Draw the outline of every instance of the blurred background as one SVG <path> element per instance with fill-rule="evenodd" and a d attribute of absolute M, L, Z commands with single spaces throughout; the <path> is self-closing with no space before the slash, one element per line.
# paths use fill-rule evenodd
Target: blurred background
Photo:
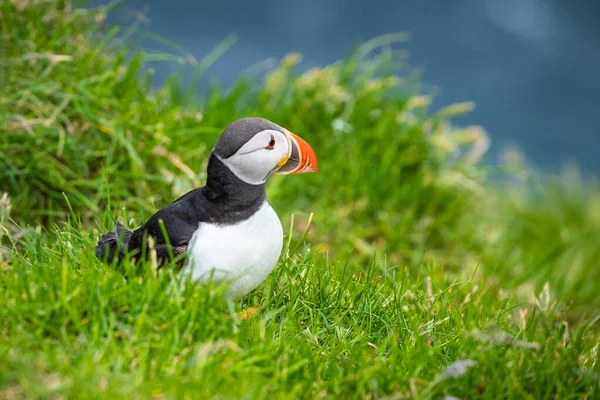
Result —
<path fill-rule="evenodd" d="M 546 171 L 557 171 L 563 164 L 575 162 L 584 175 L 597 175 L 600 170 L 600 64 L 600 0 L 492 0 L 414 1 L 314 0 L 301 2 L 296 0 L 214 1 L 181 0 L 165 1 L 129 0 L 122 3 L 118 12 L 113 14 L 108 22 L 116 22 L 120 17 L 129 18 L 138 11 L 144 14 L 145 29 L 180 46 L 200 60 L 228 37 L 235 34 L 236 42 L 208 70 L 205 76 L 227 87 L 245 70 L 269 59 L 279 59 L 290 52 L 300 52 L 303 57 L 302 69 L 324 65 L 346 57 L 360 44 L 379 35 L 395 32 L 410 32 L 410 40 L 396 47 L 408 52 L 410 67 L 421 74 L 425 92 L 435 94 L 434 109 L 455 102 L 474 101 L 476 110 L 456 123 L 483 125 L 493 139 L 487 162 L 496 163 L 506 144 L 515 144 L 524 151 L 530 163 Z M 185 68 L 178 68 L 170 63 L 153 63 L 158 84 L 170 73 L 186 73 Z M 156 37 L 143 40 L 138 45 L 156 47 Z"/>

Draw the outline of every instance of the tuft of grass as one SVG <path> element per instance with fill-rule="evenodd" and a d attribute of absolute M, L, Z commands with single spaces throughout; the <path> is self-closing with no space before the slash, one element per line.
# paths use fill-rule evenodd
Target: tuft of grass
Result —
<path fill-rule="evenodd" d="M 597 281 L 600 282 L 600 190 L 595 182 L 584 183 L 575 168 L 567 168 L 558 176 L 542 175 L 536 172 L 522 175 L 508 187 L 497 188 L 488 205 L 487 241 L 489 245 L 486 262 L 498 277 L 507 283 L 512 281 L 514 285 L 528 285 L 533 283 L 538 287 L 549 281 L 558 291 L 559 296 L 570 301 L 573 308 L 573 315 L 580 317 L 584 314 L 595 313 L 599 304 Z"/>
<path fill-rule="evenodd" d="M 65 194 L 73 209 L 89 221 L 108 204 L 108 197 L 118 198 L 123 206 L 135 205 L 149 212 L 158 192 L 160 201 L 174 195 L 171 191 L 164 191 L 165 178 L 160 174 L 168 166 L 178 166 L 177 172 L 193 177 L 194 173 L 171 151 L 182 145 L 179 137 L 206 135 L 206 129 L 197 124 L 203 114 L 175 102 L 168 91 L 151 93 L 151 75 L 142 69 L 144 61 L 142 54 L 129 54 L 117 38 L 121 28 L 114 27 L 101 34 L 105 16 L 104 10 L 73 9 L 70 2 L 53 1 L 47 2 L 8 1 L 0 4 L 2 19 L 2 68 L 5 72 L 0 104 L 0 132 L 4 139 L 0 144 L 0 168 L 4 177 L 0 183 L 0 191 L 11 193 L 19 207 L 14 210 L 14 218 L 31 223 L 47 223 L 63 219 L 69 215 Z M 201 146 L 196 146 L 200 154 L 207 154 Z"/>
<path fill-rule="evenodd" d="M 390 47 L 405 36 L 388 35 L 367 42 L 346 60 L 304 72 L 296 71 L 301 56 L 291 53 L 261 79 L 242 77 L 228 92 L 215 85 L 197 97 L 195 84 L 208 63 L 227 46 L 227 41 L 199 63 L 191 85 L 173 77 L 153 90 L 148 62 L 189 60 L 163 53 L 134 51 L 126 45 L 136 29 L 105 25 L 106 8 L 79 9 L 67 1 L 14 1 L 0 2 L 0 80 L 0 172 L 0 398 L 274 398 L 596 398 L 600 389 L 599 330 L 600 190 L 571 174 L 560 178 L 535 175 L 521 179 L 527 171 L 517 170 L 512 184 L 490 185 L 480 160 L 490 142 L 481 127 L 456 127 L 452 121 L 472 108 L 470 103 L 455 104 L 436 111 L 430 109 L 431 100 Z M 117 218 L 136 224 L 189 189 L 202 185 L 209 150 L 224 127 L 237 118 L 254 115 L 266 117 L 305 137 L 318 153 L 320 173 L 269 180 L 268 197 L 289 230 L 278 267 L 258 289 L 237 303 L 221 301 L 222 287 L 184 283 L 171 266 L 158 273 L 151 264 L 115 270 L 99 262 L 92 253 L 98 229 L 110 228 Z M 241 321 L 235 312 L 260 305 L 260 315 Z"/>

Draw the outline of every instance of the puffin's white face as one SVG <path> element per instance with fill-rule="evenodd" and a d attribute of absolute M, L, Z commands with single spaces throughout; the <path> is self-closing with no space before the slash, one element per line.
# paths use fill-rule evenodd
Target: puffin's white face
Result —
<path fill-rule="evenodd" d="M 271 173 L 286 162 L 289 152 L 290 147 L 286 136 L 282 133 L 276 130 L 267 129 L 258 133 L 247 142 L 234 154 L 226 159 L 222 160 L 225 165 L 239 178 L 245 182 L 254 185 L 264 183 Z"/>
<path fill-rule="evenodd" d="M 304 140 L 284 129 L 284 133 L 274 129 L 266 129 L 257 133 L 231 156 L 221 160 L 238 178 L 247 183 L 254 185 L 263 184 L 272 173 L 277 172 L 285 174 L 308 172 L 317 172 L 316 157 L 313 150 Z"/>

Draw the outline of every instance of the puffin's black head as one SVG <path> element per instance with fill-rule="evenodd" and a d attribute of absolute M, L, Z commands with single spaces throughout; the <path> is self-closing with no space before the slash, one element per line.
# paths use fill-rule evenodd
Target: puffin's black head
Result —
<path fill-rule="evenodd" d="M 213 149 L 213 154 L 220 160 L 241 180 L 252 185 L 263 184 L 271 173 L 290 174 L 312 172 L 316 172 L 318 168 L 316 156 L 311 147 L 301 138 L 272 122 L 262 118 L 244 118 L 235 121 L 228 126 L 218 140 Z"/>

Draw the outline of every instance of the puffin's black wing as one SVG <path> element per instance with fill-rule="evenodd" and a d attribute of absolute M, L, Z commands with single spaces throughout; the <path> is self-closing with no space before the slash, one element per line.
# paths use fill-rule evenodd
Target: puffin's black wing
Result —
<path fill-rule="evenodd" d="M 198 197 L 202 195 L 202 188 L 198 188 L 187 193 L 169 205 L 159 210 L 142 226 L 134 230 L 128 243 L 128 250 L 131 252 L 140 252 L 144 246 L 144 242 L 148 236 L 152 237 L 154 241 L 154 248 L 157 253 L 157 258 L 164 260 L 169 258 L 169 250 L 167 244 L 167 240 L 163 232 L 165 232 L 171 246 L 171 250 L 175 257 L 186 252 L 188 244 L 194 233 L 198 228 L 199 219 L 198 214 Z M 146 244 L 146 250 L 148 250 L 147 243 Z"/>

